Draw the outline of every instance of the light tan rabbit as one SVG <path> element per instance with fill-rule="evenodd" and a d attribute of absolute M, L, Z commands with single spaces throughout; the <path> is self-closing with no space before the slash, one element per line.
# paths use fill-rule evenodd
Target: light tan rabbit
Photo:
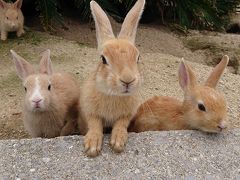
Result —
<path fill-rule="evenodd" d="M 8 32 L 16 32 L 18 37 L 25 33 L 24 32 L 23 26 L 24 24 L 24 17 L 21 10 L 22 2 L 22 0 L 18 0 L 14 3 L 7 3 L 2 0 L 0 0 L 0 26 L 1 36 L 1 40 L 7 40 Z"/>
<path fill-rule="evenodd" d="M 139 20 L 144 8 L 145 0 L 138 0 L 126 17 L 123 23 L 120 33 L 116 39 L 114 36 L 110 22 L 107 16 L 101 8 L 96 2 L 91 1 L 90 6 L 95 22 L 98 45 L 98 49 L 100 53 L 100 61 L 95 72 L 90 75 L 89 79 L 85 81 L 82 90 L 81 103 L 83 118 L 87 124 L 88 128 L 84 143 L 85 149 L 88 156 L 97 156 L 101 150 L 103 134 L 103 128 L 108 127 L 112 127 L 112 132 L 110 140 L 110 145 L 115 152 L 123 152 L 127 138 L 127 128 L 131 119 L 136 112 L 139 105 L 139 101 L 137 91 L 142 82 L 138 68 L 138 64 L 139 52 L 135 46 L 135 37 Z M 81 120 L 78 124 L 82 124 Z"/>
<path fill-rule="evenodd" d="M 80 92 L 78 84 L 73 77 L 68 74 L 60 73 L 53 73 L 52 68 L 50 57 L 50 50 L 46 50 L 43 54 L 42 58 L 40 62 L 40 72 L 36 74 L 33 68 L 28 62 L 11 50 L 11 54 L 12 54 L 18 76 L 22 79 L 24 88 L 26 92 L 24 103 L 23 114 L 23 120 L 25 128 L 32 137 L 45 137 L 50 138 L 62 135 L 68 135 L 72 134 L 77 126 L 77 122 L 79 110 L 79 100 Z"/>
<path fill-rule="evenodd" d="M 182 61 L 179 68 L 179 81 L 180 85 L 184 92 L 184 101 L 182 102 L 170 97 L 156 96 L 148 100 L 139 107 L 138 111 L 133 120 L 129 128 L 129 131 L 134 132 L 152 131 L 169 130 L 196 129 L 203 131 L 210 132 L 219 132 L 227 127 L 226 115 L 227 117 L 226 103 L 223 95 L 214 89 L 215 88 L 224 70 L 227 65 L 229 60 L 228 56 L 224 55 L 220 63 L 216 66 L 208 78 L 204 85 L 198 85 L 196 79 L 195 74 L 187 64 Z"/>

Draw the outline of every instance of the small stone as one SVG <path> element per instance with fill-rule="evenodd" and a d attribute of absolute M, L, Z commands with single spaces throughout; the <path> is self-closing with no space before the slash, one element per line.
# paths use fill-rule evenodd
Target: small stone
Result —
<path fill-rule="evenodd" d="M 140 171 L 141 170 L 137 169 L 135 171 L 136 174 L 140 173 Z"/>
<path fill-rule="evenodd" d="M 33 172 L 37 171 L 33 168 L 29 170 L 31 171 L 29 172 Z"/>
<path fill-rule="evenodd" d="M 48 163 L 50 160 L 50 158 L 42 158 L 43 162 Z"/>

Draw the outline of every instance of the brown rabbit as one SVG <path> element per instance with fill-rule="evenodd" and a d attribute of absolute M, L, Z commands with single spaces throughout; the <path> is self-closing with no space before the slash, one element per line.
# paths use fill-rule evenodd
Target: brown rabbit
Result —
<path fill-rule="evenodd" d="M 110 145 L 115 152 L 119 152 L 123 151 L 128 136 L 127 131 L 130 121 L 136 112 L 139 105 L 139 102 L 137 90 L 141 84 L 141 77 L 138 68 L 138 64 L 139 52 L 134 45 L 138 22 L 143 11 L 145 0 L 138 0 L 126 17 L 124 21 L 120 32 L 117 38 L 114 36 L 110 22 L 107 16 L 101 8 L 95 1 L 91 1 L 90 6 L 95 22 L 99 52 L 101 61 L 98 66 L 95 72 L 90 75 L 89 79 L 85 81 L 82 90 L 82 95 L 80 99 L 83 118 L 87 125 L 88 129 L 84 143 L 85 149 L 88 156 L 97 156 L 101 150 L 103 134 L 103 128 L 108 127 L 112 127 L 112 133 L 110 141 Z M 81 119 L 79 122 L 80 126 L 83 125 Z"/>
<path fill-rule="evenodd" d="M 22 0 L 18 0 L 14 3 L 7 3 L 2 0 L 0 0 L 0 26 L 1 36 L 1 40 L 7 40 L 8 32 L 16 32 L 18 37 L 25 33 L 24 32 L 23 26 L 24 24 L 24 17 L 21 10 L 22 2 Z"/>
<path fill-rule="evenodd" d="M 18 76 L 22 79 L 24 88 L 26 92 L 24 103 L 23 114 L 23 120 L 25 128 L 32 137 L 45 137 L 50 138 L 62 135 L 69 135 L 74 133 L 77 126 L 79 98 L 80 94 L 78 84 L 74 78 L 68 74 L 60 73 L 53 73 L 52 68 L 50 57 L 50 50 L 45 51 L 42 58 L 40 62 L 40 73 L 35 73 L 33 67 L 28 62 L 11 50 L 16 69 Z"/>
<path fill-rule="evenodd" d="M 179 81 L 180 85 L 184 92 L 184 101 L 182 102 L 170 97 L 156 96 L 148 100 L 141 105 L 130 126 L 128 131 L 135 132 L 151 131 L 170 130 L 197 129 L 202 131 L 211 132 L 219 132 L 227 127 L 226 119 L 227 113 L 226 107 L 226 103 L 223 95 L 215 90 L 215 88 L 224 70 L 227 65 L 229 60 L 228 56 L 224 55 L 220 63 L 216 66 L 208 78 L 204 85 L 198 85 L 196 79 L 195 74 L 187 64 L 182 61 L 179 68 Z"/>

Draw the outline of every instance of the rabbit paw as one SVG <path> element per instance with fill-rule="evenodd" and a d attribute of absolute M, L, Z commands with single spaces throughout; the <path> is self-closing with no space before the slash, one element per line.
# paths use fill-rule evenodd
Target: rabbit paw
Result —
<path fill-rule="evenodd" d="M 101 133 L 92 132 L 88 132 L 85 137 L 84 141 L 85 151 L 87 155 L 91 157 L 95 157 L 99 154 L 101 150 L 103 134 Z"/>
<path fill-rule="evenodd" d="M 127 141 L 128 136 L 127 129 L 120 129 L 116 130 L 113 130 L 110 141 L 110 144 L 113 150 L 117 153 L 119 153 L 123 151 L 126 143 Z"/>
<path fill-rule="evenodd" d="M 21 37 L 25 32 L 22 28 L 21 30 L 17 31 L 16 35 L 17 33 L 17 37 Z"/>
<path fill-rule="evenodd" d="M 7 33 L 3 32 L 1 34 L 1 40 L 5 41 L 6 39 L 7 41 Z"/>

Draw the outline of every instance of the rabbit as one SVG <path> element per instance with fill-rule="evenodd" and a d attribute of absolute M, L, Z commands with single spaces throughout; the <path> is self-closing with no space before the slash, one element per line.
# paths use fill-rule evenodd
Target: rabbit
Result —
<path fill-rule="evenodd" d="M 129 132 L 136 132 L 168 130 L 174 130 L 195 129 L 200 130 L 205 132 L 216 133 L 220 132 L 227 127 L 227 115 L 226 102 L 224 97 L 222 94 L 215 90 L 217 84 L 224 70 L 227 65 L 229 60 L 228 56 L 224 55 L 220 63 L 215 67 L 210 75 L 204 85 L 199 85 L 197 82 L 196 77 L 194 73 L 190 67 L 183 60 L 180 64 L 179 71 L 179 83 L 184 92 L 184 101 L 182 102 L 172 97 L 156 96 L 149 99 L 140 106 L 137 113 L 133 119 L 129 128 Z"/>
<path fill-rule="evenodd" d="M 24 17 L 21 10 L 22 2 L 22 0 L 18 0 L 14 3 L 7 3 L 2 0 L 0 0 L 0 22 L 1 40 L 5 41 L 6 39 L 7 41 L 8 32 L 16 32 L 17 36 L 18 37 L 22 36 L 25 32 L 23 28 L 24 22 Z"/>
<path fill-rule="evenodd" d="M 23 105 L 23 118 L 24 126 L 27 131 L 31 137 L 54 138 L 52 137 L 70 135 L 74 133 L 77 128 L 77 124 L 79 112 L 79 107 L 80 89 L 77 82 L 70 74 L 64 73 L 53 73 L 51 60 L 50 57 L 50 50 L 47 50 L 44 52 L 40 62 L 40 66 L 39 73 L 35 72 L 31 64 L 26 61 L 12 50 L 10 50 L 11 52 L 16 69 L 16 71 L 20 79 L 22 79 L 25 92 L 25 97 Z"/>
<path fill-rule="evenodd" d="M 124 21 L 120 32 L 117 38 L 114 36 L 110 22 L 106 14 L 94 0 L 90 2 L 91 11 L 95 22 L 97 39 L 100 56 L 98 65 L 96 69 L 83 84 L 81 91 L 81 96 L 80 100 L 82 120 L 87 124 L 87 130 L 84 139 L 84 145 L 86 154 L 91 157 L 98 156 L 101 150 L 104 128 L 112 128 L 110 141 L 110 145 L 115 152 L 123 152 L 128 136 L 127 131 L 130 121 L 136 112 L 140 103 L 138 95 L 138 90 L 143 82 L 138 68 L 139 52 L 135 45 L 135 39 L 138 23 L 144 8 L 145 0 L 138 0 L 127 15 Z M 82 124 L 81 120 L 79 124 Z"/>

